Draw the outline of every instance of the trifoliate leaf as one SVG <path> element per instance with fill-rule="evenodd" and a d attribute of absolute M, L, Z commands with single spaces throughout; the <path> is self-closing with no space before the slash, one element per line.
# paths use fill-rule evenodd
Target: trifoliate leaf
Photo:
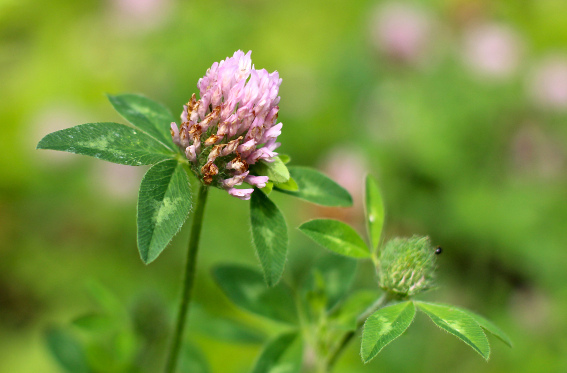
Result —
<path fill-rule="evenodd" d="M 268 286 L 274 286 L 280 279 L 283 273 L 286 259 L 288 238 L 287 231 L 287 226 L 283 215 L 276 205 L 260 190 L 256 189 L 252 194 L 250 204 L 250 212 L 253 242 L 258 257 Z"/>
<path fill-rule="evenodd" d="M 380 309 L 372 314 L 365 322 L 362 338 L 361 351 L 362 360 L 367 363 L 371 360 L 388 344 L 403 334 L 403 333 L 411 324 L 416 313 L 414 304 L 409 301 L 385 307 Z"/>
<path fill-rule="evenodd" d="M 342 222 L 330 219 L 314 219 L 303 224 L 298 228 L 316 242 L 328 249 L 342 255 L 357 258 L 364 258 L 370 256 L 368 248 L 363 240 L 353 228 Z"/>
<path fill-rule="evenodd" d="M 458 308 L 461 311 L 465 313 L 471 317 L 486 331 L 492 334 L 499 339 L 504 343 L 510 347 L 513 347 L 512 342 L 508 336 L 498 327 L 494 323 L 475 313 L 466 309 Z"/>
<path fill-rule="evenodd" d="M 376 182 L 369 174 L 366 178 L 365 199 L 365 210 L 368 232 L 372 245 L 372 249 L 376 249 L 379 245 L 384 219 L 384 209 L 381 194 Z"/>
<path fill-rule="evenodd" d="M 51 354 L 59 364 L 64 371 L 70 373 L 89 373 L 92 371 L 89 368 L 86 355 L 78 340 L 70 333 L 65 330 L 58 328 L 51 328 L 46 331 L 45 336 L 48 348 Z"/>
<path fill-rule="evenodd" d="M 279 154 L 278 156 L 284 164 L 288 164 L 291 160 L 291 157 L 289 155 L 285 154 Z"/>
<path fill-rule="evenodd" d="M 279 183 L 284 183 L 288 181 L 290 177 L 290 174 L 288 169 L 279 157 L 273 157 L 271 162 L 267 162 L 263 160 L 259 161 L 250 168 L 252 173 L 262 176 L 268 176 L 270 181 L 276 184 Z"/>
<path fill-rule="evenodd" d="M 299 189 L 298 185 L 297 184 L 294 179 L 290 177 L 288 181 L 283 183 L 278 183 L 274 185 L 280 190 L 294 191 L 298 191 Z"/>
<path fill-rule="evenodd" d="M 352 206 L 353 201 L 351 196 L 345 189 L 329 178 L 315 169 L 304 167 L 289 167 L 289 171 L 291 176 L 295 181 L 298 187 L 297 191 L 281 189 L 275 184 L 275 189 L 283 193 L 291 195 L 319 205 L 335 207 L 347 207 Z"/>
<path fill-rule="evenodd" d="M 417 307 L 428 315 L 435 324 L 446 331 L 454 335 L 470 346 L 482 356 L 485 360 L 489 360 L 490 350 L 489 343 L 486 336 L 476 320 L 466 313 L 454 307 L 439 304 L 420 302 L 416 302 Z"/>
<path fill-rule="evenodd" d="M 191 209 L 191 189 L 188 176 L 182 166 L 175 160 L 169 160 L 157 164 L 148 170 L 141 182 L 138 201 L 138 246 L 141 258 L 146 264 L 152 262 L 162 252 L 182 226 L 187 218 Z"/>
<path fill-rule="evenodd" d="M 267 195 L 269 195 L 273 189 L 274 185 L 274 183 L 270 181 L 269 181 L 265 184 L 267 185 L 263 188 L 261 188 L 262 192 L 263 192 Z"/>
<path fill-rule="evenodd" d="M 339 306 L 334 308 L 329 316 L 330 323 L 337 329 L 349 331 L 355 331 L 357 328 L 357 321 L 359 316 L 378 299 L 379 293 L 377 290 L 371 290 L 365 289 L 363 290 L 359 290 L 349 293 L 347 298 L 339 304 Z"/>
<path fill-rule="evenodd" d="M 105 330 L 109 330 L 115 324 L 114 320 L 110 317 L 106 315 L 93 313 L 89 313 L 76 318 L 72 321 L 72 325 L 78 328 L 86 331 L 95 332 L 99 332 Z"/>
<path fill-rule="evenodd" d="M 266 287 L 263 276 L 260 272 L 250 268 L 233 265 L 222 265 L 214 268 L 213 272 L 214 278 L 221 289 L 225 294 L 229 298 L 238 306 L 246 310 L 265 317 L 278 321 L 290 324 L 297 324 L 297 315 L 294 301 L 291 290 L 286 284 L 280 282 L 279 284 L 270 288 Z"/>
<path fill-rule="evenodd" d="M 281 358 L 297 337 L 298 336 L 296 332 L 292 332 L 283 334 L 268 342 L 262 351 L 251 373 L 263 373 L 279 371 L 278 368 L 278 364 Z"/>
<path fill-rule="evenodd" d="M 181 349 L 179 368 L 178 372 L 205 373 L 210 373 L 211 370 L 208 362 L 204 354 L 201 349 L 192 343 L 186 343 L 186 345 Z"/>
<path fill-rule="evenodd" d="M 333 253 L 326 252 L 321 257 L 316 260 L 312 267 L 311 274 L 318 273 L 321 277 L 327 301 L 326 309 L 331 309 L 349 290 L 355 275 L 358 261 L 352 258 L 336 255 Z M 312 277 L 310 281 L 314 282 L 316 280 Z"/>
<path fill-rule="evenodd" d="M 159 103 L 141 95 L 131 94 L 122 94 L 120 95 L 108 95 L 109 100 L 117 112 L 123 117 L 140 130 L 160 142 L 172 151 L 176 148 L 172 141 L 170 130 L 170 124 L 176 121 L 169 110 Z"/>
<path fill-rule="evenodd" d="M 85 155 L 115 163 L 134 166 L 154 164 L 171 158 L 175 155 L 165 146 L 153 138 L 140 131 L 122 124 L 107 122 L 105 123 L 91 123 L 80 125 L 48 134 L 37 144 L 37 149 L 50 149 Z"/>

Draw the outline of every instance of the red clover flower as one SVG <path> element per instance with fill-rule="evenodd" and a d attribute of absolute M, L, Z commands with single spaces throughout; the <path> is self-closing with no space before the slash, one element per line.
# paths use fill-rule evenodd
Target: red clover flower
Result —
<path fill-rule="evenodd" d="M 171 122 L 171 134 L 174 142 L 184 151 L 194 173 L 204 184 L 224 189 L 231 195 L 244 200 L 249 199 L 254 189 L 240 189 L 234 188 L 245 182 L 252 186 L 263 188 L 269 180 L 268 176 L 253 175 L 248 167 L 260 161 L 273 162 L 273 158 L 278 155 L 273 151 L 281 144 L 275 141 L 281 132 L 282 123 L 276 124 L 280 99 L 278 93 L 281 80 L 277 71 L 270 74 L 266 69 L 257 70 L 251 63 L 250 51 L 246 54 L 239 50 L 234 55 L 219 63 L 215 62 L 198 82 L 197 86 L 200 92 L 200 101 L 194 93 L 181 114 L 181 126 Z"/>

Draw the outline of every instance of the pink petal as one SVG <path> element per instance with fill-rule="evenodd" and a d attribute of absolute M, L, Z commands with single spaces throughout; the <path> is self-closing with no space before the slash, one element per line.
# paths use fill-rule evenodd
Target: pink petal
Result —
<path fill-rule="evenodd" d="M 249 200 L 254 190 L 255 189 L 239 189 L 233 188 L 229 190 L 228 191 L 229 195 L 236 197 L 242 200 Z"/>
<path fill-rule="evenodd" d="M 255 186 L 259 188 L 264 188 L 269 180 L 269 176 L 262 176 L 248 175 L 245 179 L 244 181 L 251 185 Z"/>

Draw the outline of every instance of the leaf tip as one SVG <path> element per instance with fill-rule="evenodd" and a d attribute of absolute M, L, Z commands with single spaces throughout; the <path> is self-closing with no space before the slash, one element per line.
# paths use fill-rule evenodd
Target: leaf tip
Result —
<path fill-rule="evenodd" d="M 145 255 L 143 255 L 140 251 L 140 258 L 144 264 L 145 265 L 147 266 L 148 265 L 152 262 L 152 260 L 148 260 L 150 259 Z"/>
<path fill-rule="evenodd" d="M 490 358 L 490 354 L 491 350 L 490 351 L 490 346 L 488 343 L 487 348 L 487 350 L 482 352 L 478 351 L 479 353 L 483 358 L 486 362 L 488 362 Z"/>
<path fill-rule="evenodd" d="M 272 288 L 273 287 L 277 284 L 278 281 L 277 280 L 275 281 L 268 277 L 264 276 L 264 280 L 268 288 Z"/>
<path fill-rule="evenodd" d="M 53 134 L 54 132 L 47 134 L 41 139 L 39 141 L 37 144 L 35 149 L 38 150 L 45 149 L 49 149 L 49 146 L 46 144 L 47 140 L 46 140 L 49 136 Z"/>
<path fill-rule="evenodd" d="M 352 207 L 354 203 L 353 200 L 353 199 L 349 192 L 347 200 L 342 204 L 336 206 L 338 207 L 342 207 L 347 208 Z"/>

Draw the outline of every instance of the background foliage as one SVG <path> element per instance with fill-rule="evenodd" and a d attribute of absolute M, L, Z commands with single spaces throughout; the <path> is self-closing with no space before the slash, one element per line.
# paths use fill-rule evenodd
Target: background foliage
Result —
<path fill-rule="evenodd" d="M 255 66 L 278 71 L 282 78 L 280 119 L 284 124 L 281 151 L 293 157 L 293 164 L 318 166 L 350 190 L 356 201 L 352 209 L 325 209 L 275 194 L 290 227 L 290 257 L 283 277 L 297 283 L 322 250 L 293 229 L 308 219 L 324 216 L 341 219 L 364 230 L 360 210 L 364 171 L 370 171 L 379 179 L 388 213 L 383 240 L 398 235 L 427 234 L 444 248 L 439 270 L 441 288 L 423 299 L 458 304 L 488 317 L 505 330 L 516 344 L 512 350 L 496 342 L 489 364 L 417 315 L 414 326 L 367 365 L 361 364 L 356 342 L 337 365 L 337 372 L 405 371 L 514 372 L 567 371 L 566 270 L 567 219 L 566 178 L 567 45 L 566 2 L 550 0 L 525 1 L 461 0 L 390 3 L 378 1 L 268 1 L 254 0 L 185 2 L 172 0 L 52 1 L 43 5 L 30 1 L 0 0 L 0 78 L 2 82 L 0 154 L 0 372 L 59 372 L 45 345 L 45 331 L 95 307 L 88 290 L 94 282 L 110 290 L 142 326 L 150 319 L 156 341 L 164 342 L 163 331 L 170 324 L 179 289 L 187 230 L 183 230 L 158 260 L 150 266 L 143 265 L 136 250 L 135 209 L 137 187 L 147 167 L 120 166 L 69 154 L 34 150 L 38 140 L 51 131 L 93 121 L 123 121 L 107 102 L 104 93 L 140 92 L 180 113 L 208 66 L 238 50 L 252 50 Z M 248 204 L 213 189 L 206 213 L 195 296 L 202 312 L 194 312 L 192 342 L 200 347 L 215 372 L 246 372 L 258 354 L 261 340 L 275 336 L 281 326 L 258 320 L 235 308 L 213 282 L 210 269 L 220 263 L 256 264 L 248 224 Z M 253 327 L 256 333 L 226 336 L 214 318 L 222 316 Z M 358 287 L 375 288 L 373 269 L 362 265 L 354 284 Z M 408 45 L 399 46 L 400 25 L 422 36 Z"/>

